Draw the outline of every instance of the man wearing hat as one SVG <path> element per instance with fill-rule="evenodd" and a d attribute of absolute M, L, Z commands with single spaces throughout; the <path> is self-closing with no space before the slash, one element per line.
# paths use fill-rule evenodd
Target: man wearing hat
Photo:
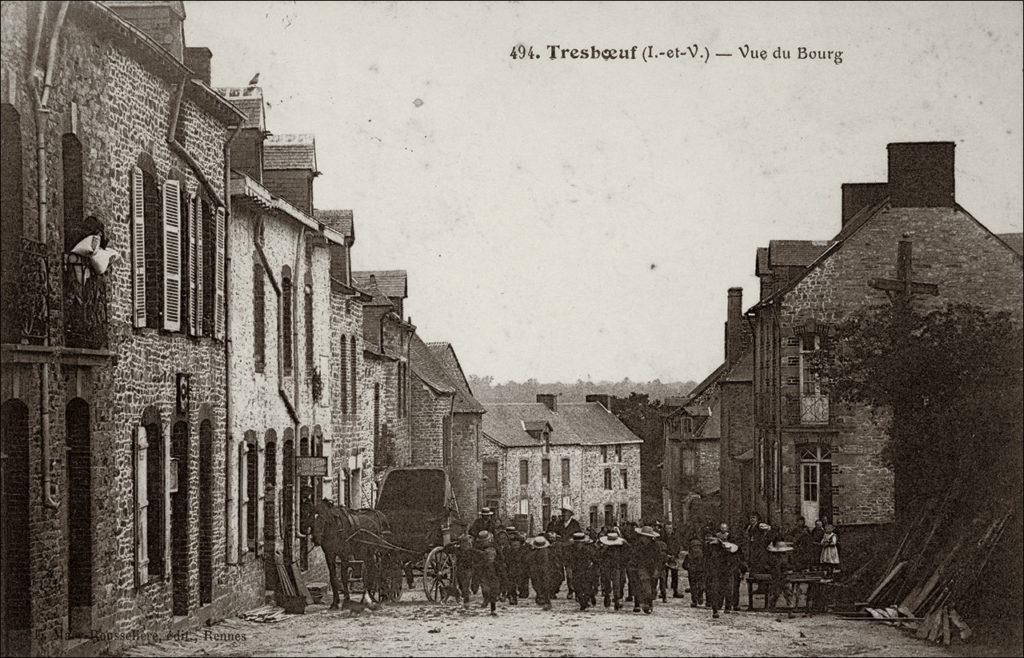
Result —
<path fill-rule="evenodd" d="M 465 549 L 473 554 L 473 568 L 476 580 L 481 586 L 484 607 L 490 606 L 490 615 L 496 615 L 496 604 L 500 589 L 500 583 L 497 570 L 497 556 L 492 533 L 482 529 L 475 538 L 473 548 Z"/>
<path fill-rule="evenodd" d="M 498 542 L 496 547 L 498 551 L 498 560 L 501 568 L 499 575 L 502 580 L 502 594 L 511 605 L 517 605 L 520 579 L 520 552 L 522 548 L 522 538 L 514 526 L 508 526 L 498 537 L 504 537 L 504 542 Z"/>
<path fill-rule="evenodd" d="M 691 595 L 691 607 L 696 607 L 704 605 L 705 585 L 706 580 L 705 569 L 706 564 L 703 541 L 695 538 L 690 541 L 689 549 L 683 561 L 682 567 L 686 571 Z"/>
<path fill-rule="evenodd" d="M 548 582 L 550 598 L 554 599 L 558 598 L 558 593 L 564 580 L 564 572 L 565 556 L 564 554 L 565 544 L 556 532 L 550 531 L 545 533 L 545 538 L 549 541 L 550 561 L 550 572 Z"/>
<path fill-rule="evenodd" d="M 494 513 L 490 507 L 485 507 L 480 510 L 478 518 L 473 522 L 468 531 L 469 535 L 474 539 L 478 537 L 481 531 L 486 531 L 493 536 L 497 530 L 497 526 Z M 474 594 L 479 590 L 479 583 L 474 572 L 471 587 Z"/>
<path fill-rule="evenodd" d="M 659 547 L 656 540 L 661 536 L 650 525 L 645 525 L 635 530 L 637 540 L 633 552 L 633 571 L 637 577 L 637 587 L 633 588 L 634 602 L 633 612 L 638 612 L 642 609 L 645 614 L 649 614 L 653 611 L 654 587 L 662 571 L 665 559 L 663 550 Z"/>
<path fill-rule="evenodd" d="M 444 546 L 444 552 L 452 555 L 455 559 L 455 579 L 454 588 L 462 602 L 463 608 L 468 610 L 471 593 L 474 570 L 474 557 L 471 536 L 465 534 Z"/>
<path fill-rule="evenodd" d="M 713 611 L 713 618 L 719 618 L 721 610 L 729 594 L 732 573 L 731 554 L 739 550 L 738 546 L 728 541 L 728 533 L 721 530 L 709 536 L 705 544 L 707 591 L 707 597 Z"/>
<path fill-rule="evenodd" d="M 531 551 L 529 557 L 529 572 L 531 583 L 536 593 L 536 602 L 545 610 L 551 610 L 550 597 L 551 557 L 550 550 L 550 544 L 545 536 L 539 535 L 531 540 L 529 544 Z"/>
<path fill-rule="evenodd" d="M 599 538 L 599 558 L 604 608 L 608 607 L 613 601 L 615 611 L 621 609 L 621 603 L 626 575 L 626 563 L 628 558 L 627 543 L 616 531 L 612 530 Z"/>
<path fill-rule="evenodd" d="M 595 574 L 597 561 L 596 551 L 590 538 L 582 531 L 573 534 L 571 538 L 572 543 L 566 547 L 567 561 L 567 571 L 571 578 L 571 588 L 582 612 L 595 602 L 596 582 Z"/>

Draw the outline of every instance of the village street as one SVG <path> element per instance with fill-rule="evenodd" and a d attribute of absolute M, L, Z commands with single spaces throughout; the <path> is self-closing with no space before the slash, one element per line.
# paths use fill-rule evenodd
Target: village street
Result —
<path fill-rule="evenodd" d="M 426 602 L 421 592 L 405 593 L 402 602 L 374 611 L 330 611 L 321 605 L 308 607 L 305 615 L 289 617 L 277 623 L 254 623 L 235 618 L 193 634 L 193 638 L 137 647 L 127 655 L 183 656 L 188 655 L 229 656 L 285 655 L 294 656 L 359 655 L 440 656 L 477 654 L 506 656 L 543 655 L 561 656 L 774 655 L 821 656 L 862 655 L 921 656 L 951 654 L 941 648 L 918 641 L 902 631 L 872 623 L 839 620 L 830 614 L 791 618 L 762 612 L 730 614 L 712 621 L 710 609 L 691 609 L 688 598 L 657 605 L 651 616 L 624 611 L 613 613 L 600 608 L 580 614 L 574 602 L 555 600 L 552 612 L 544 612 L 531 602 L 514 607 L 501 605 L 495 618 L 475 606 L 467 612 L 453 604 L 442 605 Z"/>

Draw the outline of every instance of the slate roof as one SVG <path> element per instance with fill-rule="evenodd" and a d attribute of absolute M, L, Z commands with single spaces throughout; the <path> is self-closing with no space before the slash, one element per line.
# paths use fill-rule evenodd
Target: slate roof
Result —
<path fill-rule="evenodd" d="M 444 367 L 436 360 L 428 347 L 416 333 L 411 336 L 410 351 L 410 365 L 413 373 L 437 393 L 454 395 L 456 391 L 455 387 L 449 383 Z"/>
<path fill-rule="evenodd" d="M 830 241 L 792 240 L 770 240 L 768 250 L 768 267 L 784 267 L 799 266 L 806 267 L 815 261 L 833 242 Z"/>
<path fill-rule="evenodd" d="M 487 413 L 483 417 L 483 432 L 491 440 L 505 447 L 540 447 L 543 441 L 532 437 L 522 428 L 525 422 L 547 422 L 553 428 L 549 438 L 551 445 L 602 445 L 643 443 L 641 439 L 634 434 L 612 414 L 597 402 L 585 403 L 559 403 L 557 412 L 553 412 L 543 403 L 494 403 L 485 405 Z"/>
<path fill-rule="evenodd" d="M 998 237 L 1019 255 L 1024 255 L 1024 233 L 1018 233 L 1013 233 L 997 234 Z"/>
<path fill-rule="evenodd" d="M 364 304 L 370 306 L 386 306 L 390 307 L 394 305 L 382 290 L 374 277 L 368 277 L 365 282 L 357 281 L 353 272 L 353 279 L 358 290 L 365 292 L 372 297 L 371 301 Z"/>
<path fill-rule="evenodd" d="M 242 123 L 242 128 L 254 128 L 265 131 L 265 118 L 263 97 L 261 88 L 257 86 L 252 87 L 222 87 L 216 89 L 228 102 L 245 115 L 245 119 Z"/>
<path fill-rule="evenodd" d="M 454 413 L 484 413 L 485 409 L 481 403 L 474 398 L 466 378 L 452 346 L 447 342 L 428 342 L 427 346 L 434 358 L 443 368 L 448 382 L 456 391 L 453 409 Z"/>
<path fill-rule="evenodd" d="M 269 135 L 264 142 L 264 169 L 271 170 L 302 170 L 317 171 L 315 145 L 315 137 L 310 134 Z"/>
<path fill-rule="evenodd" d="M 354 228 L 353 211 L 349 209 L 314 209 L 314 218 L 319 222 L 328 226 L 341 233 L 346 237 L 350 238 L 354 237 Z"/>
<path fill-rule="evenodd" d="M 371 276 L 375 277 L 378 285 L 386 296 L 393 298 L 399 298 L 404 299 L 408 297 L 407 274 L 406 270 L 390 270 L 386 271 L 365 271 L 353 272 L 352 276 L 357 286 L 367 285 Z"/>

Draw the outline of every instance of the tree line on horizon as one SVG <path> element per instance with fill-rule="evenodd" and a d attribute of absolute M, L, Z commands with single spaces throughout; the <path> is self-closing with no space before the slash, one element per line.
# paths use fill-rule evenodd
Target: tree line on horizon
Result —
<path fill-rule="evenodd" d="M 537 393 L 552 393 L 560 395 L 561 400 L 567 402 L 582 402 L 589 394 L 605 394 L 619 398 L 629 398 L 631 393 L 646 394 L 651 402 L 664 400 L 669 397 L 686 395 L 697 385 L 696 381 L 674 382 L 663 382 L 659 379 L 646 382 L 631 381 L 628 377 L 616 382 L 608 381 L 588 381 L 578 380 L 574 383 L 557 382 L 544 384 L 533 377 L 524 382 L 509 381 L 497 384 L 492 376 L 481 376 L 470 374 L 467 377 L 474 396 L 482 402 L 535 402 Z"/>

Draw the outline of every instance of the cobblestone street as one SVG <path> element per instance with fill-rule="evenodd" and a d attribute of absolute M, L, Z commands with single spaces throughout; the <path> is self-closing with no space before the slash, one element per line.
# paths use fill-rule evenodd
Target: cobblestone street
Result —
<path fill-rule="evenodd" d="M 951 655 L 943 649 L 918 641 L 899 630 L 867 622 L 844 621 L 829 615 L 790 618 L 762 612 L 730 614 L 713 621 L 710 610 L 690 608 L 687 597 L 656 605 L 653 615 L 634 614 L 626 609 L 617 613 L 600 608 L 580 613 L 574 601 L 554 600 L 552 612 L 544 612 L 531 602 L 514 607 L 501 605 L 495 618 L 475 606 L 466 612 L 454 604 L 442 605 L 425 602 L 421 593 L 406 594 L 402 602 L 374 611 L 328 611 L 325 606 L 311 606 L 305 615 L 290 617 L 278 623 L 262 624 L 233 619 L 211 627 L 188 641 L 174 640 L 136 648 L 129 655 L 182 656 L 186 655 L 239 656 L 414 655 L 418 656 L 479 655 L 625 656 L 642 655 L 787 655 L 806 656 L 873 655 L 906 656 Z"/>

